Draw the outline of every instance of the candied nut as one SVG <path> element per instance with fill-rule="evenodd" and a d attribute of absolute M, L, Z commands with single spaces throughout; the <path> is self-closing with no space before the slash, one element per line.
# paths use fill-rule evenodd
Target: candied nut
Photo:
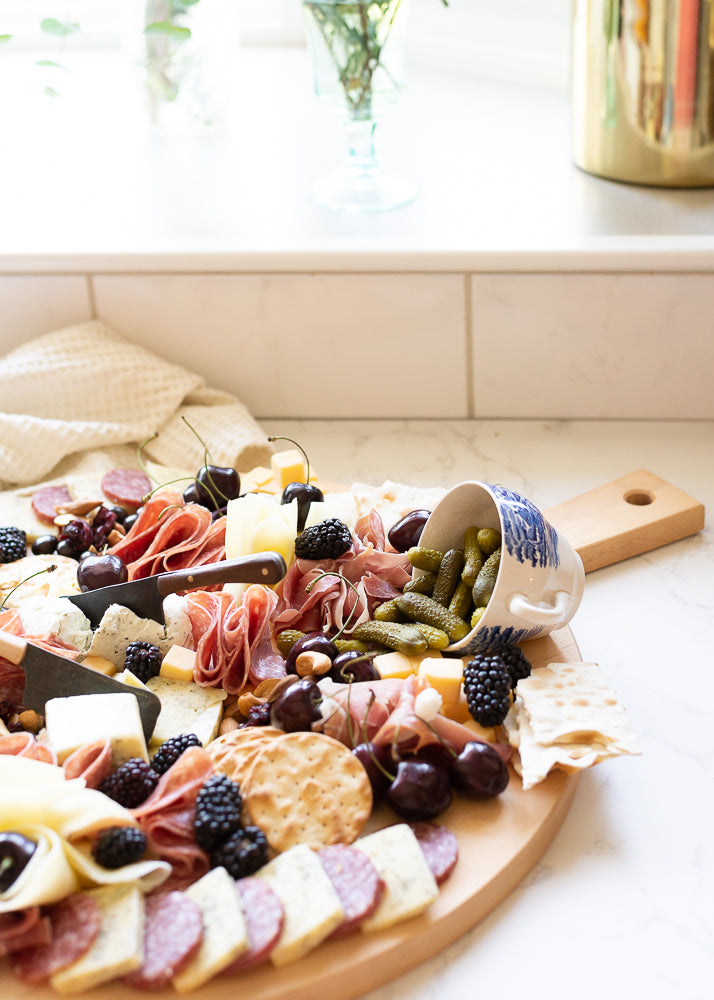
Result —
<path fill-rule="evenodd" d="M 110 533 L 107 539 L 107 546 L 113 546 L 123 539 L 126 533 L 123 526 L 117 525 Z"/>
<path fill-rule="evenodd" d="M 255 706 L 263 703 L 263 699 L 256 697 L 253 691 L 239 696 L 237 706 L 240 714 L 247 717 L 251 708 Z"/>
<path fill-rule="evenodd" d="M 295 662 L 296 669 L 298 677 L 321 676 L 329 672 L 332 666 L 332 662 L 328 656 L 324 653 L 316 651 L 305 651 L 298 655 Z"/>
<path fill-rule="evenodd" d="M 35 710 L 28 709 L 21 712 L 18 717 L 18 721 L 23 730 L 35 734 L 39 732 L 43 725 L 43 719 Z"/>
<path fill-rule="evenodd" d="M 236 719 L 229 717 L 224 717 L 220 723 L 218 731 L 219 735 L 223 735 L 234 730 L 238 729 L 239 725 L 238 721 Z"/>
<path fill-rule="evenodd" d="M 102 505 L 102 501 L 90 498 L 80 498 L 58 504 L 54 507 L 59 515 L 70 514 L 84 516 L 95 510 Z"/>

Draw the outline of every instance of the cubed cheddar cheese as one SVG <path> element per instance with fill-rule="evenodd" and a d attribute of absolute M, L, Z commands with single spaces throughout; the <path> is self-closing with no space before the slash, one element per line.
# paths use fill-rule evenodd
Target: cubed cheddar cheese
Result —
<path fill-rule="evenodd" d="M 304 482 L 307 474 L 306 464 L 303 455 L 296 449 L 290 449 L 285 451 L 277 452 L 271 456 L 271 463 L 272 473 L 280 490 L 284 489 L 290 482 Z"/>
<path fill-rule="evenodd" d="M 182 646 L 172 645 L 162 660 L 159 676 L 170 679 L 187 682 L 193 681 L 196 661 L 196 652 Z"/>
<path fill-rule="evenodd" d="M 111 740 L 113 764 L 115 768 L 132 757 L 139 757 L 149 762 L 137 698 L 131 693 L 116 692 L 62 697 L 50 699 L 44 707 L 48 740 L 57 755 L 60 764 L 75 750 L 81 746 L 107 737 Z"/>
<path fill-rule="evenodd" d="M 396 651 L 395 652 L 385 653 L 374 658 L 373 663 L 379 674 L 382 679 L 403 679 L 415 673 L 420 662 L 419 658 L 414 657 L 410 657 L 400 652 Z"/>
<path fill-rule="evenodd" d="M 145 684 L 138 676 L 128 669 L 125 669 L 113 675 L 115 679 L 128 686 L 143 689 L 147 689 Z"/>
<path fill-rule="evenodd" d="M 471 718 L 470 718 L 463 723 L 465 728 L 473 732 L 477 738 L 491 742 L 496 742 L 497 740 L 496 730 L 492 727 L 484 727 Z"/>
<path fill-rule="evenodd" d="M 110 660 L 101 656 L 90 655 L 81 660 L 82 665 L 90 668 L 108 676 L 113 676 L 116 672 L 116 665 Z"/>
<path fill-rule="evenodd" d="M 273 473 L 272 469 L 262 466 L 256 466 L 248 472 L 241 475 L 241 488 L 242 492 L 249 492 L 269 487 L 273 481 Z"/>
<path fill-rule="evenodd" d="M 455 709 L 459 703 L 463 674 L 463 665 L 460 659 L 442 657 L 438 658 L 423 658 L 418 669 L 418 676 L 424 680 L 441 694 L 443 701 L 443 714 L 451 717 L 450 710 Z"/>

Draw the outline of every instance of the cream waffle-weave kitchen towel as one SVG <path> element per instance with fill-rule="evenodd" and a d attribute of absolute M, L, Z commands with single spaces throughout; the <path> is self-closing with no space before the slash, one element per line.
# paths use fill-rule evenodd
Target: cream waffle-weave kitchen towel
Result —
<path fill-rule="evenodd" d="M 0 486 L 23 485 L 50 478 L 58 467 L 66 472 L 68 466 L 81 468 L 84 453 L 106 452 L 117 457 L 133 454 L 136 465 L 136 446 L 156 435 L 143 449 L 144 456 L 165 466 L 194 470 L 204 462 L 204 448 L 196 434 L 205 442 L 212 463 L 234 467 L 240 472 L 270 463 L 271 448 L 266 436 L 242 402 L 231 394 L 208 387 L 202 377 L 177 366 L 128 341 L 100 321 L 92 321 L 43 335 L 18 347 L 0 359 Z"/>

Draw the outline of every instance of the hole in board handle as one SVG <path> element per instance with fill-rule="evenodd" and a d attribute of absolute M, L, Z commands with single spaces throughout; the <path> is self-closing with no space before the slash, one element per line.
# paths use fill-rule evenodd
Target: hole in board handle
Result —
<path fill-rule="evenodd" d="M 638 506 L 645 506 L 651 504 L 655 498 L 653 494 L 648 491 L 640 489 L 641 490 L 632 490 L 624 494 L 624 499 L 627 503 Z"/>

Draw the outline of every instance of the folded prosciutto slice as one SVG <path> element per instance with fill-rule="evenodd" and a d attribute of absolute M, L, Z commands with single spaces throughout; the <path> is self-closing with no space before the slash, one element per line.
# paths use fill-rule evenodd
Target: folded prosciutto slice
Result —
<path fill-rule="evenodd" d="M 65 759 L 62 766 L 67 780 L 78 778 L 83 778 L 87 788 L 98 789 L 103 780 L 112 772 L 112 744 L 110 738 L 82 745 Z"/>
<path fill-rule="evenodd" d="M 162 886 L 162 891 L 169 889 L 182 889 L 205 874 L 209 868 L 209 857 L 196 843 L 193 826 L 196 799 L 201 786 L 213 772 L 213 761 L 202 747 L 189 747 L 165 773 L 147 800 L 131 812 L 148 839 L 148 848 L 160 859 L 172 864 L 172 874 Z"/>

